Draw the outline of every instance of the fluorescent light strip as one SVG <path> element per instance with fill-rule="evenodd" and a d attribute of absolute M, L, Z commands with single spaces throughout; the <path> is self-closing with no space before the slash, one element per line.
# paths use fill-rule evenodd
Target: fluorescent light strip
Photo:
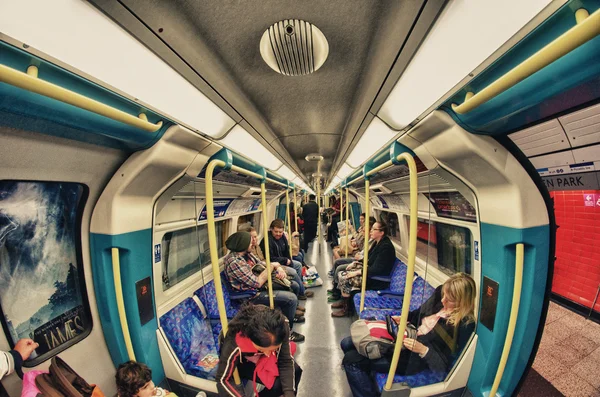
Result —
<path fill-rule="evenodd" d="M 382 121 L 379 118 L 375 117 L 369 125 L 355 147 L 346 160 L 349 165 L 356 168 L 360 166 L 368 159 L 383 147 L 388 142 L 393 139 L 397 132 L 391 129 Z"/>
<path fill-rule="evenodd" d="M 399 131 L 411 123 L 491 55 L 549 4 L 550 0 L 462 0 L 449 2 L 424 41 L 422 45 L 379 111 L 378 116 Z"/>
<path fill-rule="evenodd" d="M 15 39 L 27 44 L 144 102 L 157 109 L 166 116 L 179 121 L 207 135 L 218 138 L 228 131 L 235 123 L 231 118 L 186 80 L 148 49 L 115 23 L 91 5 L 79 0 L 3 0 L 0 15 L 0 25 L 3 33 Z"/>
<path fill-rule="evenodd" d="M 226 137 L 218 141 L 236 152 L 269 169 L 274 170 L 278 169 L 282 166 L 281 162 L 242 127 L 238 124 L 228 133 Z"/>

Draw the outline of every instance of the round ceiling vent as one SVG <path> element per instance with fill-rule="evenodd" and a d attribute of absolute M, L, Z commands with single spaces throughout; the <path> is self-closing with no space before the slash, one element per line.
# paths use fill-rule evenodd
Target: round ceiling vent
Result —
<path fill-rule="evenodd" d="M 277 22 L 268 28 L 263 34 L 260 43 L 260 52 L 265 62 L 276 72 L 290 76 L 299 76 L 313 73 L 321 67 L 327 58 L 329 50 L 328 42 L 324 35 L 317 27 L 306 21 L 295 19 L 289 19 Z"/>

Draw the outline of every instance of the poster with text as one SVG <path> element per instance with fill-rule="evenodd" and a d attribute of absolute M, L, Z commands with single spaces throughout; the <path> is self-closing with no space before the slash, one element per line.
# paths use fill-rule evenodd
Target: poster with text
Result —
<path fill-rule="evenodd" d="M 476 211 L 470 203 L 458 192 L 434 192 L 430 193 L 425 193 L 434 207 L 438 216 L 443 217 L 474 222 L 476 222 Z"/>

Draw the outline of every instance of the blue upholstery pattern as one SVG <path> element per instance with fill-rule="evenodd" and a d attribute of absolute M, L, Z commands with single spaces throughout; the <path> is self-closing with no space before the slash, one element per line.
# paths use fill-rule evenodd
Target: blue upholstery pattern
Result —
<path fill-rule="evenodd" d="M 216 366 L 209 371 L 196 365 L 201 360 L 208 354 L 218 355 L 213 335 L 213 332 L 206 319 L 204 319 L 196 302 L 191 298 L 187 298 L 172 309 L 160 317 L 160 324 L 172 348 L 183 367 L 188 374 L 207 379 L 214 379 L 216 372 Z"/>
<path fill-rule="evenodd" d="M 194 293 L 200 300 L 206 309 L 207 315 L 209 319 L 220 319 L 219 314 L 214 280 L 211 281 L 194 292 Z M 221 273 L 222 288 L 227 316 L 229 318 L 233 318 L 239 310 L 240 304 L 237 302 L 232 302 L 230 298 L 228 289 L 223 281 L 225 277 Z"/>
<path fill-rule="evenodd" d="M 375 309 L 364 309 L 360 314 L 360 319 L 371 319 L 375 318 L 377 320 L 382 320 L 382 321 L 386 319 L 386 315 L 397 316 L 401 315 L 401 310 Z"/>
<path fill-rule="evenodd" d="M 407 384 L 412 388 L 438 383 L 443 381 L 446 378 L 447 372 L 435 372 L 430 370 L 426 370 L 413 375 L 395 375 L 393 382 L 398 383 L 403 382 Z M 379 391 L 381 392 L 388 377 L 388 373 L 375 373 L 375 380 Z"/>
<path fill-rule="evenodd" d="M 401 260 L 397 259 L 393 270 L 391 276 L 390 291 L 397 294 L 404 294 L 406 278 L 407 276 L 407 266 Z"/>
<path fill-rule="evenodd" d="M 212 326 L 213 340 L 214 338 L 215 345 L 218 352 L 220 354 L 219 336 L 221 331 L 222 331 L 222 325 L 219 320 L 219 322 L 218 322 Z"/>
<path fill-rule="evenodd" d="M 385 296 L 380 296 L 377 291 L 365 291 L 365 308 L 374 309 L 401 309 L 403 304 L 403 297 L 393 298 Z M 434 293 L 435 289 L 421 277 L 417 275 L 413 282 L 413 290 L 409 310 L 414 310 L 418 308 Z M 361 294 L 356 294 L 354 297 L 354 301 L 355 307 L 359 308 Z"/>

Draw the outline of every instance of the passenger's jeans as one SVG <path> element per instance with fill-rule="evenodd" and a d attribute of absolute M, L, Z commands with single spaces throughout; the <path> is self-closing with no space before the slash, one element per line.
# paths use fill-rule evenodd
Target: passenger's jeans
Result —
<path fill-rule="evenodd" d="M 298 299 L 296 295 L 292 292 L 288 291 L 273 291 L 274 307 L 279 308 L 289 321 L 291 329 L 293 326 L 294 318 L 295 314 L 298 304 Z M 269 295 L 267 291 L 262 291 L 250 301 L 255 304 L 261 304 L 269 306 Z"/>
<path fill-rule="evenodd" d="M 293 276 L 293 280 L 299 284 L 299 293 L 298 291 L 299 296 L 305 294 L 305 288 L 303 283 L 302 274 L 302 264 L 296 260 L 292 260 L 291 266 L 284 266 L 285 271 L 288 275 Z"/>
<path fill-rule="evenodd" d="M 379 396 L 380 394 L 370 375 L 370 360 L 367 358 L 360 355 L 356 349 L 352 341 L 351 337 L 346 337 L 340 342 L 341 347 L 345 354 L 342 362 L 350 388 L 354 397 L 368 397 Z"/>
<path fill-rule="evenodd" d="M 311 241 L 316 237 L 317 233 L 317 224 L 309 224 L 305 223 L 304 230 L 304 248 L 303 246 L 304 251 L 308 252 L 308 246 Z"/>
<path fill-rule="evenodd" d="M 304 262 L 305 252 L 301 249 L 296 257 L 294 255 L 292 259 L 299 262 Z"/>

